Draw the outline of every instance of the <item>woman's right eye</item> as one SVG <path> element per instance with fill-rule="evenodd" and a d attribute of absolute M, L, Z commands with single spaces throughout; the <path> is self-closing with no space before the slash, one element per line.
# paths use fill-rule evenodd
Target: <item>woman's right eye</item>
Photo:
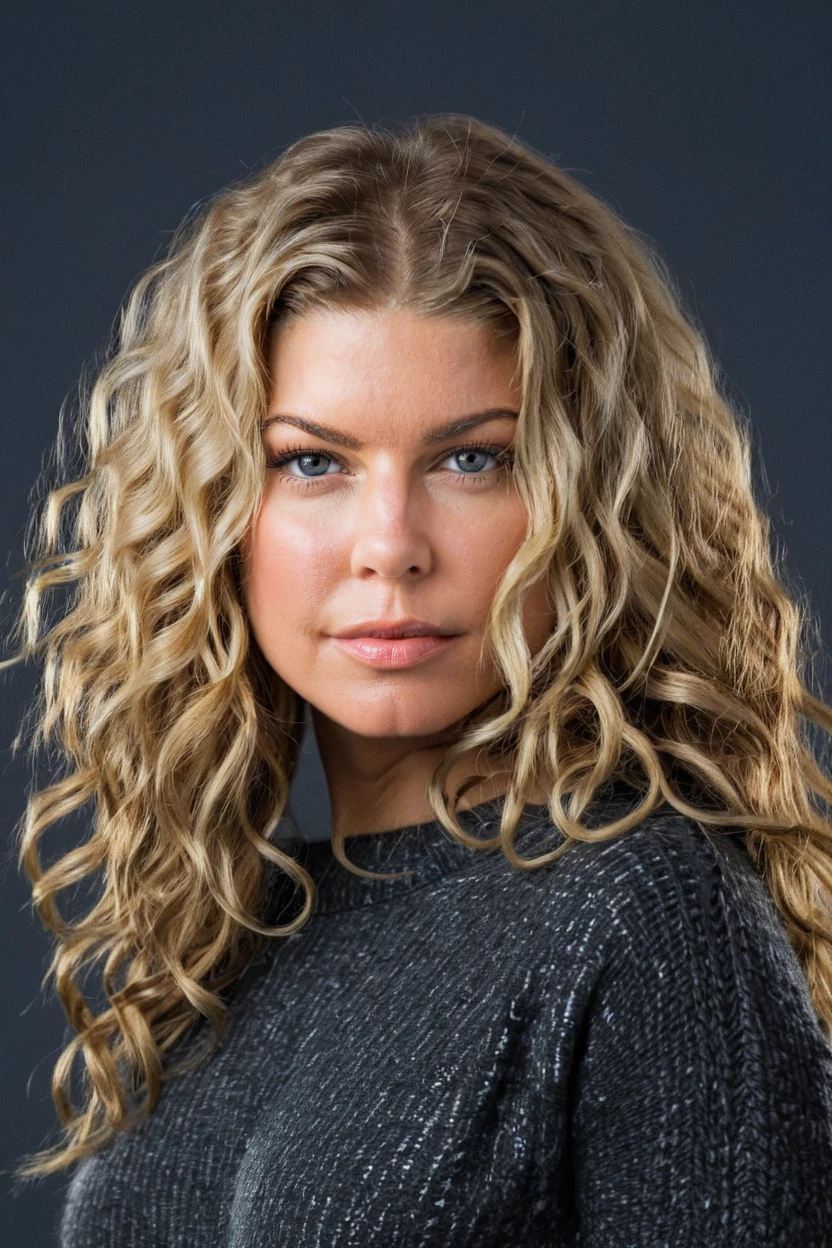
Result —
<path fill-rule="evenodd" d="M 296 462 L 300 469 L 299 473 L 290 471 L 286 474 L 298 480 L 310 480 L 327 475 L 331 475 L 330 468 L 334 465 L 339 471 L 341 466 L 333 456 L 319 451 L 304 450 L 303 448 L 297 448 L 291 451 L 287 451 L 276 457 L 268 459 L 267 464 L 269 468 L 282 468 Z"/>

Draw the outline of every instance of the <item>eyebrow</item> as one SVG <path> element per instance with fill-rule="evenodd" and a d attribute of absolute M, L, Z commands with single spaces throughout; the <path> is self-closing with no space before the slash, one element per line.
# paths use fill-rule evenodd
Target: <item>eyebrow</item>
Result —
<path fill-rule="evenodd" d="M 516 419 L 520 413 L 511 409 L 495 408 L 458 418 L 435 427 L 427 432 L 420 441 L 423 446 L 430 446 L 460 435 L 469 429 L 483 423 L 502 418 Z M 354 450 L 362 450 L 362 444 L 359 440 L 331 427 L 290 414 L 276 413 L 267 417 L 261 424 L 261 431 L 276 423 L 285 423 L 302 429 L 312 435 Z"/>

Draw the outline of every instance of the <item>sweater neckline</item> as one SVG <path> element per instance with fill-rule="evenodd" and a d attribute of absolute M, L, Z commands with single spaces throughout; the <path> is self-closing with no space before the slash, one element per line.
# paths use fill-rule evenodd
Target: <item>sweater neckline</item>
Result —
<path fill-rule="evenodd" d="M 347 837 L 344 850 L 352 864 L 374 873 L 411 872 L 392 879 L 369 879 L 346 869 L 334 855 L 330 839 L 310 841 L 291 833 L 274 840 L 275 845 L 297 860 L 311 874 L 317 889 L 316 913 L 327 914 L 392 901 L 503 851 L 473 849 L 458 842 L 437 819 L 388 830 Z M 482 840 L 491 839 L 500 825 L 505 793 L 456 813 L 463 830 Z M 297 909 L 298 890 L 283 870 L 270 863 L 267 918 L 269 923 L 288 922 L 286 906 L 292 914 Z M 521 854 L 529 836 L 534 840 L 543 827 L 548 837 L 563 838 L 552 821 L 548 803 L 528 804 L 524 807 L 514 841 Z M 611 803 L 633 802 L 633 788 L 615 776 L 601 788 L 585 817 L 591 827 L 596 818 L 602 823 Z"/>
<path fill-rule="evenodd" d="M 329 913 L 387 902 L 419 889 L 496 852 L 470 848 L 455 840 L 437 819 L 393 829 L 358 835 L 345 839 L 345 852 L 351 863 L 372 873 L 411 872 L 392 879 L 370 879 L 347 870 L 335 856 L 330 840 L 307 841 L 295 836 L 280 839 L 274 843 L 298 861 L 312 875 L 317 891 L 316 913 Z M 456 813 L 465 832 L 484 840 L 493 837 L 499 825 L 505 794 Z M 274 867 L 270 895 L 270 914 L 277 899 L 275 885 L 287 880 L 284 873 Z M 532 816 L 548 815 L 548 805 L 525 806 L 520 827 Z"/>

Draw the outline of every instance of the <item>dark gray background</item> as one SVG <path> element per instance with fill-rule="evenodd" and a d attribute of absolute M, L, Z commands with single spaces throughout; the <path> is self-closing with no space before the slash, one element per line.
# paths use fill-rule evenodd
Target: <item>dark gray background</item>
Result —
<path fill-rule="evenodd" d="M 789 574 L 824 621 L 830 616 L 829 218 L 828 8 L 825 4 L 703 3 L 676 7 L 665 3 L 448 3 L 331 5 L 305 3 L 30 7 L 3 30 L 4 354 L 0 512 L 0 543 L 6 563 L 4 610 L 17 604 L 22 539 L 32 487 L 54 439 L 60 403 L 73 388 L 83 362 L 104 348 L 119 303 L 193 203 L 309 131 L 351 120 L 403 120 L 418 112 L 463 111 L 500 125 L 561 163 L 659 244 L 729 379 L 732 394 L 754 420 L 756 475 L 767 474 L 775 542 L 785 550 Z M 28 911 L 28 885 L 18 873 L 11 834 L 30 785 L 28 764 L 11 758 L 10 744 L 34 677 L 20 669 L 2 676 L 3 902 L 4 1031 L 0 1241 L 29 1248 L 52 1244 L 66 1174 L 13 1195 L 9 1169 L 20 1155 L 53 1140 L 49 1077 L 64 1034 L 61 1010 L 39 994 L 50 942 Z M 326 835 L 326 801 L 315 756 L 309 753 L 295 802 L 301 824 L 311 836 Z M 47 832 L 49 861 L 85 830 L 81 820 Z"/>

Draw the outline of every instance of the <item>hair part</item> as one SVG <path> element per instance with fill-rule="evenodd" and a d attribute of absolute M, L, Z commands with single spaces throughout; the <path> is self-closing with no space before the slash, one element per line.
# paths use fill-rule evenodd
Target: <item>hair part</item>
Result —
<path fill-rule="evenodd" d="M 57 1061 L 51 1082 L 64 1142 L 29 1158 L 16 1174 L 23 1179 L 64 1169 L 152 1112 L 166 1080 L 208 1058 L 226 1026 L 222 990 L 239 978 L 263 943 L 298 931 L 315 910 L 315 882 L 271 837 L 286 805 L 302 739 L 304 703 L 267 664 L 249 628 L 240 593 L 240 554 L 261 497 L 265 460 L 259 431 L 267 398 L 269 337 L 292 318 L 321 308 L 395 309 L 481 321 L 516 346 L 523 396 L 515 446 L 515 482 L 528 511 L 528 535 L 495 592 L 487 631 L 505 688 L 460 723 L 426 793 L 438 821 L 464 845 L 501 852 L 517 867 L 531 869 L 556 860 L 573 844 L 622 836 L 664 803 L 709 829 L 739 829 L 776 903 L 825 1034 L 832 1038 L 832 783 L 804 737 L 802 720 L 832 731 L 832 709 L 808 688 L 810 609 L 789 590 L 770 553 L 769 522 L 753 494 L 750 426 L 720 392 L 716 368 L 656 249 L 583 186 L 528 145 L 470 116 L 422 115 L 400 129 L 346 125 L 309 135 L 190 215 L 126 299 L 111 351 L 80 403 L 78 427 L 84 469 L 49 490 L 27 542 L 27 582 L 14 636 L 21 652 L 1 665 L 42 657 L 38 698 L 13 745 L 55 749 L 64 773 L 29 798 L 19 852 L 39 917 L 57 939 L 48 973 L 75 1034 Z M 466 834 L 455 814 L 463 789 L 445 791 L 450 768 L 470 754 L 504 758 L 512 771 L 498 835 L 484 842 Z M 563 843 L 529 861 L 516 854 L 514 837 L 528 795 L 543 788 Z M 86 841 L 44 869 L 38 846 L 47 827 L 92 801 L 94 830 Z M 558 621 L 540 652 L 530 656 L 521 621 L 525 594 L 544 579 Z M 628 814 L 594 830 L 581 822 L 597 793 L 618 776 L 642 799 Z M 56 896 L 87 876 L 104 881 L 95 905 L 72 922 L 59 916 Z M 284 924 L 262 924 L 269 865 L 295 887 Z M 203 1017 L 212 1025 L 212 1045 L 174 1064 L 179 1045 Z M 106 1003 L 95 1013 L 80 988 L 81 972 L 99 962 Z M 71 1073 L 80 1054 L 85 1081 L 79 1108 L 70 1099 Z M 52 590 L 66 591 L 68 602 L 52 624 L 43 617 Z M 349 870 L 342 836 L 332 847 Z"/>

